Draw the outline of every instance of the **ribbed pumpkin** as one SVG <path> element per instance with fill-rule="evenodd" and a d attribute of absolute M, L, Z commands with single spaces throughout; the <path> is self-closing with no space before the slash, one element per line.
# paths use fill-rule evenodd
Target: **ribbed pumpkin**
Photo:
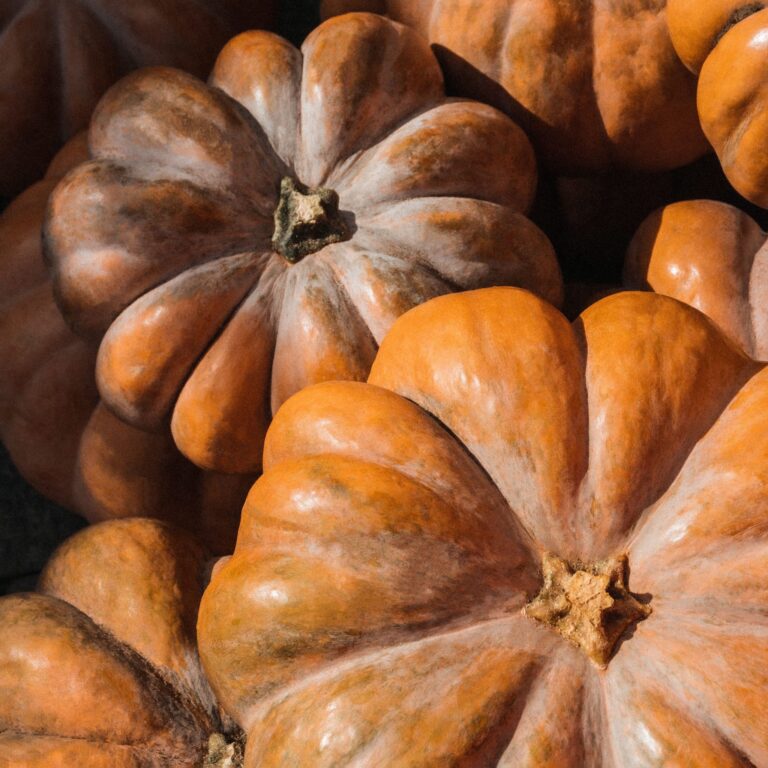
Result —
<path fill-rule="evenodd" d="M 764 149 L 768 140 L 768 100 L 766 96 L 766 71 L 768 59 L 768 9 L 764 3 L 747 0 L 669 0 L 669 30 L 678 55 L 692 71 L 699 73 L 697 100 L 699 117 L 705 134 L 717 153 L 725 174 L 738 192 L 757 205 L 768 208 L 768 155 Z"/>
<path fill-rule="evenodd" d="M 141 428 L 156 429 L 170 418 L 176 445 L 198 466 L 229 472 L 248 472 L 260 469 L 263 436 L 274 411 L 289 396 L 307 384 L 333 379 L 365 379 L 382 335 L 400 314 L 434 295 L 489 284 L 521 285 L 559 302 L 562 278 L 549 240 L 523 213 L 531 203 L 536 181 L 534 154 L 523 132 L 502 113 L 479 103 L 446 99 L 439 68 L 427 45 L 410 29 L 372 14 L 352 14 L 325 23 L 308 37 L 301 52 L 271 33 L 251 32 L 233 39 L 221 53 L 208 86 L 174 69 L 149 69 L 128 77 L 106 94 L 94 116 L 88 137 L 94 161 L 75 169 L 53 193 L 45 239 L 63 314 L 79 333 L 101 337 L 96 379 L 106 404 L 125 421 Z"/>
<path fill-rule="evenodd" d="M 216 759 L 216 752 L 234 754 L 236 730 L 230 721 L 223 722 L 214 698 L 200 668 L 195 639 L 195 615 L 208 574 L 205 550 L 186 534 L 158 521 L 138 518 L 103 523 L 81 531 L 58 548 L 42 574 L 38 594 L 22 594 L 0 598 L 0 763 L 13 768 L 199 768 L 202 764 L 232 768 L 237 763 Z"/>
<path fill-rule="evenodd" d="M 45 496 L 93 521 L 133 515 L 159 515 L 200 534 L 215 553 L 230 552 L 248 485 L 246 478 L 226 477 L 200 471 L 182 457 L 167 434 L 151 434 L 122 423 L 100 403 L 94 379 L 97 346 L 80 339 L 67 327 L 54 301 L 51 283 L 41 255 L 41 228 L 48 197 L 60 177 L 74 165 L 88 157 L 84 134 L 74 139 L 57 155 L 46 177 L 19 196 L 0 217 L 0 436 L 23 477 Z"/>
<path fill-rule="evenodd" d="M 750 356 L 762 360 L 768 360 L 768 250 L 765 233 L 749 215 L 730 205 L 708 200 L 694 200 L 669 205 L 651 214 L 639 228 L 628 248 L 624 271 L 624 283 L 628 288 L 647 289 L 684 301 L 702 311 L 718 324 L 725 334 Z"/>
<path fill-rule="evenodd" d="M 244 29 L 274 24 L 277 0 L 0 0 L 0 193 L 0 197 L 15 195 L 40 178 L 56 150 L 77 132 L 85 128 L 96 103 L 110 85 L 131 70 L 141 66 L 164 64 L 179 67 L 202 77 L 207 75 L 218 51 L 230 36 Z"/>
<path fill-rule="evenodd" d="M 531 136 L 542 161 L 557 173 L 592 172 L 617 167 L 654 171 L 680 166 L 705 153 L 706 145 L 696 118 L 695 81 L 677 59 L 666 26 L 665 0 L 482 0 L 324 0 L 321 7 L 326 16 L 353 10 L 375 10 L 414 27 L 434 45 L 452 91 L 488 102 L 514 116 Z"/>
<path fill-rule="evenodd" d="M 203 666 L 222 704 L 248 733 L 245 764 L 250 768 L 486 766 L 572 768 L 689 765 L 704 768 L 768 765 L 768 643 L 766 632 L 768 529 L 768 371 L 739 352 L 702 313 L 670 298 L 642 292 L 617 294 L 593 305 L 572 326 L 551 306 L 522 290 L 495 288 L 436 298 L 397 320 L 380 349 L 367 383 L 327 383 L 306 389 L 284 404 L 267 434 L 264 474 L 248 495 L 234 555 L 216 573 L 202 599 L 197 637 Z"/>

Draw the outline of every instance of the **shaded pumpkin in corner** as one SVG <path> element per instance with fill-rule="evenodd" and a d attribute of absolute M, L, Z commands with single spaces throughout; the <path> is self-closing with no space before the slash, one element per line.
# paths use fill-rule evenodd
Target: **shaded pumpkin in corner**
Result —
<path fill-rule="evenodd" d="M 239 513 L 249 485 L 247 478 L 225 476 L 199 470 L 179 453 L 169 435 L 144 432 L 121 422 L 100 403 L 95 381 L 96 345 L 78 338 L 65 323 L 54 300 L 51 281 L 41 255 L 41 229 L 48 198 L 56 183 L 69 169 L 88 158 L 85 133 L 70 141 L 53 160 L 46 177 L 20 195 L 0 216 L 0 390 L 0 436 L 21 476 L 42 494 L 92 522 L 126 516 L 160 516 L 198 534 L 216 554 L 231 552 L 239 520 Z"/>
<path fill-rule="evenodd" d="M 94 160 L 69 173 L 53 194 L 45 234 L 58 300 L 67 321 L 82 335 L 101 340 L 97 365 L 98 390 L 111 410 L 136 428 L 158 429 L 169 420 L 180 451 L 201 467 L 230 472 L 259 471 L 264 434 L 274 412 L 286 398 L 308 384 L 334 379 L 365 380 L 380 340 L 399 315 L 432 296 L 485 285 L 513 283 L 559 303 L 562 289 L 559 267 L 547 237 L 525 217 L 536 187 L 535 157 L 527 138 L 514 122 L 488 105 L 445 98 L 440 70 L 426 43 L 408 28 L 372 14 L 352 14 L 325 22 L 306 39 L 301 52 L 274 34 L 250 31 L 234 39 L 221 52 L 208 86 L 174 69 L 148 69 L 128 77 L 106 94 L 92 120 L 88 141 Z"/>
<path fill-rule="evenodd" d="M 207 579 L 208 563 L 204 549 L 188 535 L 161 521 L 136 518 L 102 523 L 79 532 L 59 547 L 42 573 L 37 592 L 0 598 L 0 743 L 3 765 L 30 768 L 102 768 L 198 768 L 202 765 L 236 768 L 242 752 L 237 727 L 221 713 L 200 667 L 195 640 L 195 620 L 200 597 Z"/>
<path fill-rule="evenodd" d="M 0 0 L 0 196 L 12 198 L 41 177 L 56 151 L 77 132 L 86 128 L 97 101 L 111 85 L 134 68 L 151 65 L 172 65 L 202 77 L 207 75 L 219 49 L 231 36 L 245 29 L 275 25 L 278 0 L 75 0 Z"/>
<path fill-rule="evenodd" d="M 307 388 L 283 404 L 267 434 L 264 472 L 247 499 L 234 555 L 217 570 L 201 601 L 197 637 L 203 666 L 221 702 L 248 735 L 245 765 L 254 768 L 306 765 L 314 768 L 450 766 L 564 768 L 674 765 L 680 757 L 700 768 L 734 768 L 768 764 L 768 641 L 765 616 L 768 532 L 768 370 L 738 351 L 701 312 L 665 296 L 639 292 L 615 294 L 593 305 L 572 325 L 550 305 L 519 289 L 495 288 L 435 298 L 400 317 L 383 341 L 367 383 L 331 382 Z"/>

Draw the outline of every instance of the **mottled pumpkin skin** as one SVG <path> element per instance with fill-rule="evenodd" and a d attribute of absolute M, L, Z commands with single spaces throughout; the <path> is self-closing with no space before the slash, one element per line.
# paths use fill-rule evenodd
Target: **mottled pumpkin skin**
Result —
<path fill-rule="evenodd" d="M 83 0 L 0 0 L 0 153 L 0 196 L 13 196 L 41 177 L 55 152 L 77 132 L 85 128 L 98 99 L 118 79 L 137 67 L 162 64 L 179 67 L 202 77 L 207 75 L 219 49 L 232 35 L 244 29 L 273 25 L 277 4 L 275 0 Z"/>
<path fill-rule="evenodd" d="M 207 554 L 190 536 L 160 521 L 137 518 L 107 522 L 85 529 L 64 543 L 54 554 L 42 574 L 37 592 L 0 598 L 0 735 L 0 763 L 11 768 L 68 768 L 72 766 L 134 768 L 200 767 L 206 753 L 209 734 L 223 730 L 217 705 L 200 667 L 195 638 L 195 616 L 206 580 Z"/>
<path fill-rule="evenodd" d="M 611 0 L 607 2 L 572 0 L 327 0 L 321 5 L 326 16 L 353 10 L 375 10 L 414 27 L 434 45 L 451 87 L 458 93 L 491 103 L 517 119 L 533 139 L 539 157 L 555 172 L 567 174 L 605 170 L 614 167 L 655 171 L 686 165 L 707 150 L 696 116 L 695 80 L 678 61 L 667 32 L 665 0 Z"/>
<path fill-rule="evenodd" d="M 45 496 L 93 521 L 136 515 L 159 516 L 198 533 L 217 554 L 231 551 L 248 482 L 244 479 L 203 472 L 183 458 L 167 434 L 151 434 L 122 423 L 100 403 L 94 377 L 97 346 L 79 338 L 67 327 L 55 302 L 41 251 L 41 231 L 44 213 L 50 193 L 67 170 L 88 157 L 84 133 L 67 144 L 56 157 L 45 178 L 25 191 L 0 215 L 0 437 L 24 478 Z"/>
<path fill-rule="evenodd" d="M 502 113 L 479 103 L 445 99 L 441 72 L 426 43 L 408 28 L 372 14 L 352 14 L 325 23 L 308 37 L 301 52 L 271 33 L 248 32 L 232 40 L 218 58 L 209 86 L 171 69 L 149 69 L 128 77 L 106 94 L 94 116 L 88 140 L 94 160 L 70 173 L 54 192 L 46 227 L 47 248 L 62 313 L 78 332 L 101 340 L 97 365 L 98 390 L 112 411 L 134 426 L 156 430 L 169 419 L 177 446 L 198 466 L 228 472 L 259 471 L 264 434 L 273 413 L 286 398 L 308 384 L 335 379 L 365 380 L 380 340 L 398 315 L 430 297 L 456 290 L 496 284 L 520 284 L 557 303 L 562 290 L 559 268 L 547 237 L 525 217 L 537 183 L 533 151 L 523 132 Z M 351 239 L 327 245 L 293 263 L 273 249 L 274 214 L 284 177 L 336 190 Z"/>
<path fill-rule="evenodd" d="M 768 250 L 765 233 L 749 215 L 732 206 L 717 201 L 695 200 L 669 205 L 653 213 L 644 221 L 629 245 L 624 270 L 624 286 L 634 289 L 649 289 L 691 304 L 714 320 L 728 337 L 750 356 L 760 360 L 768 360 Z"/>
<path fill-rule="evenodd" d="M 383 342 L 366 384 L 337 382 L 308 387 L 284 404 L 267 434 L 264 472 L 247 499 L 234 555 L 215 574 L 201 601 L 197 636 L 204 668 L 225 709 L 248 731 L 246 766 L 458 767 L 643 768 L 677 765 L 717 768 L 768 764 L 768 647 L 765 618 L 768 540 L 768 371 L 738 351 L 701 312 L 672 299 L 641 291 L 614 295 L 594 304 L 572 325 L 551 306 L 523 290 L 494 288 L 436 298 L 399 318 Z M 544 550 L 587 563 L 626 553 L 631 569 L 629 588 L 648 602 L 653 612 L 624 636 L 604 670 L 551 629 L 520 612 L 540 586 L 539 562 Z"/>
<path fill-rule="evenodd" d="M 768 58 L 768 11 L 764 3 L 745 0 L 705 0 L 695 3 L 690 0 L 669 0 L 669 24 L 673 42 L 680 56 L 692 70 L 699 73 L 697 100 L 699 116 L 705 135 L 716 151 L 726 175 L 736 190 L 747 199 L 764 208 L 768 207 L 768 109 L 765 85 L 766 62 Z"/>

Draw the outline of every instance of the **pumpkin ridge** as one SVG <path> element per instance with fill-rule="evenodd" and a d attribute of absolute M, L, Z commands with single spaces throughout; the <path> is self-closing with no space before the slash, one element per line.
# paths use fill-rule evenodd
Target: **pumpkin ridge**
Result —
<path fill-rule="evenodd" d="M 264 718 L 272 707 L 278 706 L 306 688 L 320 682 L 340 677 L 379 658 L 393 654 L 404 655 L 421 644 L 467 633 L 479 632 L 488 627 L 509 622 L 528 621 L 521 616 L 522 604 L 519 609 L 501 616 L 493 616 L 479 621 L 470 613 L 463 614 L 447 625 L 436 627 L 433 633 L 426 632 L 421 636 L 391 646 L 392 637 L 385 634 L 381 637 L 377 637 L 377 643 L 344 654 L 343 660 L 331 658 L 314 669 L 286 683 L 272 685 L 266 694 L 260 695 L 255 703 L 247 707 L 245 712 L 237 720 L 242 723 L 244 731 L 249 732 L 257 722 L 257 718 Z M 557 642 L 554 638 L 548 639 L 549 644 Z"/>
<path fill-rule="evenodd" d="M 467 99 L 456 99 L 444 96 L 443 100 L 434 100 L 424 104 L 405 117 L 395 123 L 391 129 L 386 129 L 376 135 L 375 140 L 368 146 L 357 150 L 345 158 L 341 159 L 326 175 L 322 183 L 330 185 L 342 194 L 349 187 L 354 184 L 354 180 L 350 181 L 350 176 L 359 172 L 359 166 L 366 163 L 375 150 L 392 135 L 408 123 L 438 106 L 455 101 L 471 101 Z M 383 207 L 387 203 L 381 203 Z"/>
<path fill-rule="evenodd" d="M 717 711 L 711 703 L 717 699 L 717 694 L 713 694 L 713 685 L 688 658 L 683 663 L 678 653 L 673 657 L 663 656 L 657 644 L 646 640 L 643 650 L 642 665 L 650 670 L 655 680 L 664 681 L 664 696 L 672 698 L 674 708 L 686 715 L 697 724 L 713 730 L 723 745 L 735 755 L 739 766 L 746 768 L 760 768 L 761 763 L 755 762 L 743 746 L 737 743 L 736 738 L 743 737 L 744 730 L 729 733 L 723 720 L 725 716 L 723 710 Z M 715 666 L 727 657 L 728 649 L 719 649 L 717 630 L 728 639 L 728 632 L 741 627 L 755 628 L 754 624 L 735 625 L 727 623 L 722 626 L 710 625 L 714 632 L 708 632 L 709 624 L 704 630 L 695 616 L 678 615 L 673 617 L 665 615 L 658 624 L 654 624 L 654 635 L 659 638 L 666 636 L 674 638 L 677 651 L 686 639 L 698 640 L 700 644 L 691 646 L 701 653 L 701 645 L 708 646 L 715 659 L 707 659 Z M 741 712 L 733 711 L 735 725 L 741 725 Z M 622 670 L 633 661 L 631 657 L 621 659 Z M 610 691 L 605 697 L 607 705 L 611 695 Z"/>
<path fill-rule="evenodd" d="M 104 379 L 103 365 L 102 357 L 105 353 L 105 342 L 108 338 L 112 342 L 122 315 L 134 309 L 137 303 L 149 294 L 158 289 L 167 287 L 173 280 L 183 277 L 191 271 L 195 269 L 213 265 L 217 262 L 242 256 L 252 255 L 256 261 L 262 260 L 260 268 L 255 269 L 250 279 L 250 285 L 243 290 L 243 294 L 223 317 L 221 322 L 213 325 L 213 332 L 201 348 L 199 353 L 178 375 L 179 380 L 174 392 L 163 412 L 161 421 L 165 422 L 173 412 L 177 400 L 188 378 L 220 337 L 233 318 L 250 297 L 252 293 L 258 289 L 258 285 L 268 265 L 270 253 L 250 252 L 221 256 L 181 272 L 174 278 L 161 282 L 153 288 L 149 289 L 133 300 L 115 319 L 99 345 L 95 373 L 101 396 L 112 412 L 130 424 L 151 430 L 158 426 L 152 421 L 148 421 L 146 416 L 153 413 L 146 414 L 144 407 L 138 414 L 127 411 L 121 406 L 115 404 L 110 392 L 111 388 Z M 154 379 L 151 384 L 157 385 L 158 381 Z M 193 292 L 198 287 L 194 285 Z"/>
<path fill-rule="evenodd" d="M 364 314 L 351 294 L 343 278 L 339 273 L 339 269 L 335 259 L 326 254 L 325 260 L 330 268 L 330 273 L 333 277 L 340 295 L 357 317 L 361 328 L 364 328 L 368 335 L 373 349 L 378 351 L 379 343 Z"/>

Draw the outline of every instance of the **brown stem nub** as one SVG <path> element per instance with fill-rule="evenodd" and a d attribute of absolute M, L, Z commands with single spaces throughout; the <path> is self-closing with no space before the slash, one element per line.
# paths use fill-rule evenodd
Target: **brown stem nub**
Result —
<path fill-rule="evenodd" d="M 737 8 L 731 13 L 727 21 L 715 36 L 712 46 L 713 49 L 728 31 L 742 21 L 765 8 L 764 2 L 754 2 L 748 3 Z"/>
<path fill-rule="evenodd" d="M 618 640 L 629 627 L 649 616 L 652 609 L 636 599 L 627 587 L 628 563 L 626 554 L 587 565 L 570 563 L 551 553 L 544 553 L 542 560 L 543 586 L 539 593 L 523 610 L 526 615 L 550 626 L 568 640 L 582 649 L 598 667 L 606 667 Z"/>
<path fill-rule="evenodd" d="M 332 243 L 348 240 L 350 236 L 349 228 L 339 209 L 339 197 L 335 191 L 327 188 L 310 189 L 289 177 L 284 177 L 281 182 L 279 202 L 274 215 L 275 227 L 272 242 L 274 249 L 291 263 L 296 263 L 304 257 Z"/>
<path fill-rule="evenodd" d="M 243 764 L 244 752 L 242 739 L 236 739 L 230 742 L 222 733 L 212 733 L 208 740 L 208 750 L 203 764 L 204 768 L 242 768 Z"/>

